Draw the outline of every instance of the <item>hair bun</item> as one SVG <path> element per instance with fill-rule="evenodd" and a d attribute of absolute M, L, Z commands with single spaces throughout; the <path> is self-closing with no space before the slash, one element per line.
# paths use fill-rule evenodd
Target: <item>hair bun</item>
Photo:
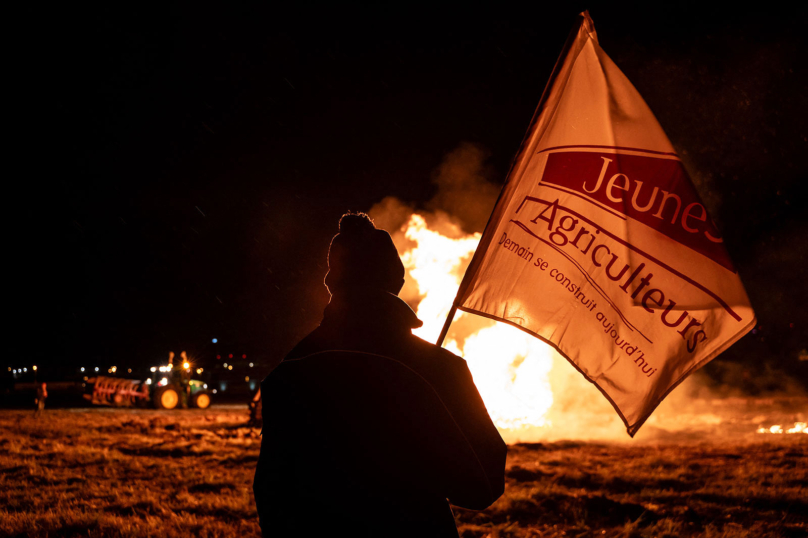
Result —
<path fill-rule="evenodd" d="M 348 236 L 365 236 L 376 230 L 376 228 L 373 222 L 367 214 L 359 212 L 355 213 L 348 212 L 342 216 L 339 223 L 339 233 Z"/>

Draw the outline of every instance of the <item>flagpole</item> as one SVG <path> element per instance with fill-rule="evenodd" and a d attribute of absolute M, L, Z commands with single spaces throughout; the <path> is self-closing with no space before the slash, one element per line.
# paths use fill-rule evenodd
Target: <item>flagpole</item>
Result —
<path fill-rule="evenodd" d="M 434 343 L 439 347 L 443 347 L 443 341 L 446 340 L 446 335 L 449 331 L 449 327 L 454 319 L 455 312 L 457 312 L 457 306 L 452 302 L 452 308 L 449 312 L 449 316 L 446 316 L 446 321 L 443 325 L 443 329 L 440 330 L 440 336 L 438 336 L 438 341 Z"/>
<path fill-rule="evenodd" d="M 457 306 L 453 303 L 438 339 L 436 343 L 437 347 L 442 347 L 444 341 L 447 335 L 450 326 L 452 322 L 457 310 Z"/>

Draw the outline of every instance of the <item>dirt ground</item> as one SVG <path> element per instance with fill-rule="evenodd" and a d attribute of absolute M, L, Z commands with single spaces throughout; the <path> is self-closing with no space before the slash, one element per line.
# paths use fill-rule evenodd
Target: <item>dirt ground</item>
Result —
<path fill-rule="evenodd" d="M 0 410 L 0 536 L 260 536 L 251 488 L 260 442 L 259 430 L 246 427 L 247 408 L 220 408 L 164 412 L 97 408 L 49 410 L 36 421 L 29 411 Z M 512 445 L 509 451 L 506 494 L 485 512 L 454 509 L 462 537 L 471 538 L 568 536 L 661 537 L 692 536 L 715 537 L 795 537 L 808 535 L 808 434 L 754 434 L 723 436 L 707 431 L 632 442 L 563 441 Z"/>

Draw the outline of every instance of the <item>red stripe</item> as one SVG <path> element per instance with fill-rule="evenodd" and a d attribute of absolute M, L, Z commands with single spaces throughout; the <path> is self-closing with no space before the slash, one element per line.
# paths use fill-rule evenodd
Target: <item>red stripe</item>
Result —
<path fill-rule="evenodd" d="M 623 220 L 627 220 L 627 217 L 597 202 L 586 196 L 569 189 L 547 183 L 539 183 L 539 187 L 551 188 L 578 197 L 615 216 Z"/>
<path fill-rule="evenodd" d="M 544 149 L 536 153 L 538 154 L 549 151 L 565 149 L 587 148 L 592 149 L 606 149 L 623 150 L 634 151 L 652 154 L 673 156 L 678 158 L 677 153 L 662 152 L 638 148 L 615 146 L 591 145 L 571 145 L 567 146 L 558 146 Z"/>

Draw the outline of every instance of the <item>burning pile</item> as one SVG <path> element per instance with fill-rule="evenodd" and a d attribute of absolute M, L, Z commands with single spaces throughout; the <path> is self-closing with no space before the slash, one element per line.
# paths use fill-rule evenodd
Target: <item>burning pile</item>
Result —
<path fill-rule="evenodd" d="M 480 393 L 496 425 L 501 429 L 516 429 L 532 426 L 544 426 L 547 422 L 546 415 L 554 401 L 548 377 L 553 364 L 552 350 L 548 346 L 510 326 L 458 312 L 453 328 L 446 341 L 445 347 L 466 359 Z M 402 253 L 402 259 L 410 279 L 415 283 L 420 301 L 417 308 L 418 317 L 424 322 L 424 326 L 414 331 L 416 335 L 430 342 L 436 342 L 463 275 L 482 234 L 464 235 L 455 225 L 446 236 L 429 227 L 422 215 L 412 214 L 404 228 L 404 236 L 411 246 Z"/>
<path fill-rule="evenodd" d="M 445 348 L 466 359 L 477 387 L 492 418 L 506 442 L 580 438 L 600 438 L 623 439 L 624 430 L 618 416 L 600 393 L 548 345 L 509 325 L 458 311 L 444 343 Z M 406 269 L 405 284 L 400 296 L 414 307 L 424 325 L 412 333 L 433 343 L 437 340 L 467 267 L 481 237 L 480 233 L 469 234 L 462 231 L 455 219 L 442 212 L 420 214 L 404 207 L 381 204 L 381 211 L 373 212 L 391 232 Z M 388 221 L 393 212 L 401 227 Z"/>

